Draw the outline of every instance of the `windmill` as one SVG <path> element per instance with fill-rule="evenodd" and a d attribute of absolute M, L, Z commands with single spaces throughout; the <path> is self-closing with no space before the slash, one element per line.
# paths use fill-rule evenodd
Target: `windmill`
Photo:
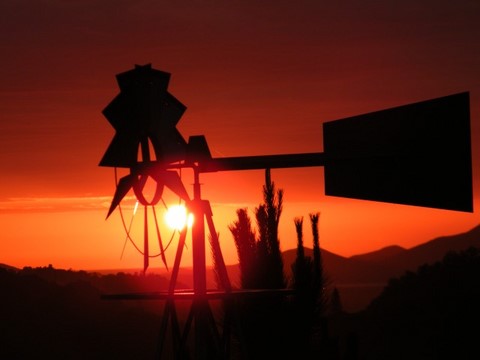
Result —
<path fill-rule="evenodd" d="M 234 292 L 231 288 L 214 225 L 209 201 L 202 199 L 200 177 L 202 173 L 224 171 L 325 166 L 325 191 L 327 195 L 470 212 L 473 211 L 469 100 L 469 94 L 465 92 L 349 118 L 323 123 L 324 152 L 212 158 L 204 135 L 192 136 L 186 141 L 175 127 L 187 107 L 167 91 L 170 74 L 154 69 L 150 65 L 138 66 L 116 76 L 120 92 L 104 110 L 104 114 L 116 131 L 115 135 L 99 165 L 127 169 L 128 173 L 118 181 L 107 217 L 117 208 L 130 190 L 145 208 L 144 269 L 148 268 L 148 221 L 147 210 L 150 206 L 158 229 L 154 207 L 161 199 L 165 187 L 184 200 L 195 219 L 192 231 L 193 289 L 189 292 L 178 292 L 175 288 L 187 232 L 187 227 L 180 234 L 168 292 L 151 294 L 116 294 L 108 298 L 165 299 L 166 304 L 161 326 L 160 357 L 162 353 L 167 328 L 171 328 L 174 352 L 181 358 L 187 350 L 186 341 L 194 322 L 195 326 L 195 358 L 205 359 L 215 356 L 228 357 L 228 323 L 225 319 L 223 335 L 218 331 L 208 300 L 246 296 L 249 292 Z M 205 236 L 205 222 L 210 233 L 210 246 L 218 262 L 221 291 L 210 291 L 206 285 Z M 177 299 L 192 299 L 190 312 L 182 329 L 178 320 L 175 304 Z M 189 196 L 178 173 L 183 168 L 193 169 L 193 196 Z M 153 199 L 147 200 L 143 192 L 146 183 L 149 179 L 155 183 Z M 162 255 L 163 247 L 159 231 L 157 231 Z M 255 293 L 260 296 L 268 292 Z"/>

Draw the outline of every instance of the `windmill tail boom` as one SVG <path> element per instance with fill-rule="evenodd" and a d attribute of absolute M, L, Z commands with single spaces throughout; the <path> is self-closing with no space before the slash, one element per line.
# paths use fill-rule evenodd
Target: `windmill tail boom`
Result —
<path fill-rule="evenodd" d="M 249 156 L 217 158 L 213 158 L 200 164 L 200 172 L 214 172 L 221 171 L 244 170 L 255 170 L 279 168 L 312 167 L 323 166 L 325 162 L 324 153 L 319 152 L 317 153 L 283 154 L 279 155 Z"/>

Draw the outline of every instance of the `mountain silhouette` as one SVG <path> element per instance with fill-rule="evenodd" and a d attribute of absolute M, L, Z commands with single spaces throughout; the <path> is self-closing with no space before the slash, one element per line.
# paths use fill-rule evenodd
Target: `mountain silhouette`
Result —
<path fill-rule="evenodd" d="M 2 263 L 0 263 L 0 269 L 4 269 L 8 270 L 17 271 L 18 269 L 19 268 Z"/>
<path fill-rule="evenodd" d="M 339 313 L 329 319 L 329 335 L 339 343 L 338 352 L 344 355 L 335 359 L 389 359 L 393 360 L 416 359 L 477 359 L 479 354 L 476 328 L 480 318 L 480 282 L 478 281 L 480 272 L 480 248 L 471 247 L 460 251 L 448 251 L 442 259 L 431 264 L 425 264 L 412 271 L 405 272 L 400 276 L 390 280 L 381 293 L 364 310 L 354 313 Z"/>
<path fill-rule="evenodd" d="M 355 331 L 358 337 L 361 354 L 358 358 L 373 359 L 469 359 L 478 358 L 478 336 L 475 330 L 480 319 L 480 310 L 478 306 L 480 299 L 480 249 L 472 247 L 461 251 L 449 251 L 441 261 L 419 267 L 416 271 L 410 271 L 390 281 L 383 292 L 362 312 L 356 314 L 348 320 L 358 320 Z M 345 321 L 340 328 L 347 332 L 353 330 Z"/>
<path fill-rule="evenodd" d="M 349 259 L 357 259 L 362 261 L 377 262 L 383 261 L 406 251 L 406 249 L 397 245 L 391 245 L 375 251 L 358 255 L 351 256 Z"/>
<path fill-rule="evenodd" d="M 423 264 L 431 264 L 442 259 L 445 254 L 450 251 L 461 251 L 471 247 L 480 247 L 480 224 L 469 231 L 456 235 L 440 237 L 408 249 L 394 245 L 386 247 L 376 251 L 349 257 L 342 257 L 322 248 L 322 256 L 324 267 L 331 281 L 337 284 L 386 283 L 390 278 L 399 276 L 408 271 L 413 271 Z M 283 252 L 286 275 L 291 275 L 291 266 L 296 256 L 296 248 Z M 305 256 L 312 256 L 312 250 L 305 247 Z"/>
<path fill-rule="evenodd" d="M 403 252 L 398 253 L 383 259 L 384 266 L 390 268 L 390 277 L 400 275 L 406 271 L 415 271 L 420 265 L 427 264 L 432 264 L 442 259 L 445 254 L 450 251 L 460 251 L 465 250 L 470 247 L 475 247 L 480 248 L 480 225 L 467 232 L 450 236 L 443 236 L 416 246 Z"/>
<path fill-rule="evenodd" d="M 361 259 L 355 259 L 343 257 L 324 249 L 321 250 L 323 266 L 327 274 L 328 280 L 336 284 L 381 283 L 385 281 L 382 272 L 382 264 L 374 262 L 365 261 Z M 296 255 L 296 249 L 284 251 L 283 255 L 285 267 L 284 266 L 285 272 L 288 278 L 291 278 L 291 265 L 295 261 Z M 305 256 L 313 257 L 313 250 L 309 248 L 305 248 Z"/>
<path fill-rule="evenodd" d="M 322 248 L 322 256 L 323 264 L 330 286 L 337 287 L 340 293 L 345 311 L 354 312 L 364 309 L 373 299 L 379 295 L 390 279 L 398 277 L 409 271 L 414 271 L 419 267 L 425 264 L 432 264 L 440 260 L 450 251 L 462 251 L 472 247 L 480 248 L 480 224 L 469 231 L 456 235 L 439 237 L 408 249 L 393 245 L 385 247 L 379 250 L 349 257 L 343 257 Z M 296 249 L 284 251 L 284 270 L 287 277 L 291 278 L 291 267 L 296 257 Z M 312 257 L 312 249 L 305 248 L 305 255 Z"/>
<path fill-rule="evenodd" d="M 441 260 L 448 251 L 461 251 L 471 247 L 480 248 L 480 224 L 469 231 L 456 235 L 439 237 L 408 249 L 395 245 L 388 246 L 378 250 L 345 258 L 322 248 L 322 256 L 323 264 L 330 286 L 339 288 L 345 311 L 355 312 L 363 309 L 376 297 L 391 278 L 399 277 L 407 271 L 414 271 L 421 265 L 434 263 Z M 102 291 L 108 293 L 135 291 L 153 291 L 152 287 L 165 289 L 169 281 L 158 276 L 153 283 L 148 277 L 144 279 L 148 283 L 142 284 L 136 277 L 135 281 L 126 274 L 119 276 L 92 276 L 85 272 L 74 272 L 55 269 L 44 268 L 35 270 L 35 275 L 62 285 L 74 281 L 86 281 L 91 283 Z M 296 257 L 296 249 L 291 249 L 283 252 L 284 270 L 287 279 L 291 279 L 291 267 Z M 240 272 L 238 264 L 227 265 L 227 270 L 234 287 L 240 287 Z M 191 288 L 192 268 L 182 268 L 181 272 L 182 276 L 179 286 L 183 288 Z M 214 271 L 210 268 L 207 272 L 207 282 L 209 288 L 215 288 L 215 278 Z M 16 271 L 20 270 L 7 264 L 0 264 L 0 268 Z M 305 255 L 313 257 L 312 249 L 305 248 Z M 29 272 L 24 268 L 24 273 Z"/>
<path fill-rule="evenodd" d="M 89 281 L 77 280 L 63 285 L 41 278 L 46 272 L 30 269 L 14 271 L 0 268 L 0 286 L 2 293 L 0 300 L 0 359 L 7 359 L 111 359 L 154 358 L 160 320 L 160 316 L 149 310 L 146 304 L 132 302 L 128 303 L 105 301 L 101 300 L 101 292 Z M 48 268 L 48 273 L 54 273 L 56 269 Z M 77 274 L 83 278 L 85 274 Z"/>
<path fill-rule="evenodd" d="M 120 359 L 137 357 L 153 358 L 157 339 L 162 307 L 155 302 L 113 302 L 101 300 L 101 293 L 121 291 L 144 291 L 166 287 L 168 280 L 159 276 L 143 276 L 132 274 L 101 275 L 87 272 L 56 269 L 52 267 L 17 269 L 3 263 L 0 267 L 0 285 L 3 294 L 0 300 L 0 334 L 0 358 L 116 358 Z M 388 346 L 395 338 L 406 340 L 395 332 L 400 323 L 412 324 L 413 320 L 404 321 L 405 317 L 397 305 L 418 310 L 407 314 L 414 319 L 427 313 L 427 319 L 437 319 L 437 315 L 448 309 L 449 321 L 454 321 L 454 328 L 435 326 L 436 322 L 427 323 L 429 333 L 435 333 L 444 344 L 452 336 L 456 343 L 466 343 L 455 333 L 455 329 L 471 323 L 469 309 L 476 309 L 477 300 L 468 292 L 473 290 L 478 298 L 478 286 L 470 290 L 469 283 L 477 280 L 478 272 L 470 273 L 470 278 L 464 277 L 460 271 L 457 277 L 451 277 L 458 261 L 465 258 L 446 254 L 480 247 L 480 225 L 468 231 L 457 235 L 440 237 L 409 249 L 393 245 L 371 252 L 346 258 L 322 249 L 322 257 L 330 288 L 337 287 L 340 293 L 343 309 L 357 317 L 345 317 L 338 326 L 362 334 L 358 341 L 362 348 L 382 355 L 391 348 L 397 348 L 401 342 Z M 291 266 L 296 256 L 296 249 L 283 252 L 285 274 L 291 273 Z M 232 282 L 238 284 L 238 265 L 231 265 L 229 269 Z M 395 319 L 386 335 L 379 331 L 375 324 L 388 325 L 389 319 Z M 456 323 L 456 309 L 462 310 L 462 322 Z M 384 336 L 381 347 L 372 345 L 380 335 Z M 312 249 L 305 249 L 306 256 L 312 256 Z M 347 324 L 353 320 L 354 329 Z M 404 328 L 400 334 L 409 333 Z M 445 292 L 438 296 L 440 288 Z M 418 329 L 425 329 L 426 324 L 422 325 Z M 443 259 L 444 265 L 437 265 Z M 438 304 L 434 310 L 431 304 Z"/>

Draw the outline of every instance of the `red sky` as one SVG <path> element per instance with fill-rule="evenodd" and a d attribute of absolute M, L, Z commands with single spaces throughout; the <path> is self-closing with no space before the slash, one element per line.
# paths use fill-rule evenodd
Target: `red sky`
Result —
<path fill-rule="evenodd" d="M 470 90 L 475 197 L 479 183 L 480 93 L 480 4 L 476 1 L 345 1 L 338 5 L 322 4 L 318 1 L 201 1 L 181 2 L 124 0 L 120 1 L 5 0 L 0 3 L 0 117 L 0 223 L 2 227 L 0 262 L 18 266 L 42 266 L 50 263 L 57 267 L 85 269 L 142 267 L 142 260 L 128 244 L 123 259 L 119 260 L 125 238 L 117 213 L 105 222 L 105 216 L 114 188 L 113 171 L 96 166 L 115 132 L 100 112 L 118 92 L 115 75 L 139 64 L 151 63 L 155 68 L 172 73 L 169 91 L 189 108 L 178 125 L 184 137 L 204 133 L 214 157 L 322 151 L 322 122 Z M 471 214 L 325 197 L 323 193 L 323 169 L 273 170 L 273 179 L 285 192 L 285 208 L 280 229 L 281 249 L 294 248 L 295 241 L 293 217 L 319 211 L 322 247 L 344 256 L 371 251 L 394 243 L 408 248 L 437 236 L 466 231 L 479 223 L 478 210 Z M 260 202 L 263 171 L 253 171 L 203 175 L 203 195 L 212 202 L 217 226 L 227 262 L 237 261 L 228 227 L 238 206 L 252 208 Z M 311 240 L 305 228 L 307 246 Z M 192 183 L 186 173 L 185 184 Z"/>

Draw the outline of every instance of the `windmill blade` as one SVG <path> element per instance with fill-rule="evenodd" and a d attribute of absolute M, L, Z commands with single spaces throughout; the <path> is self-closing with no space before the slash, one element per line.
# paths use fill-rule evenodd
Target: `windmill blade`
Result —
<path fill-rule="evenodd" d="M 108 212 L 107 217 L 107 219 L 120 203 L 133 186 L 136 180 L 136 177 L 131 174 L 120 179 L 115 192 L 110 208 Z"/>
<path fill-rule="evenodd" d="M 128 124 L 130 128 L 136 128 L 144 134 L 148 134 L 151 124 L 160 121 L 162 109 L 167 101 L 165 100 L 170 74 L 152 69 L 150 65 L 140 66 L 137 65 L 134 70 L 121 74 L 117 77 L 123 96 L 124 105 L 130 115 Z M 132 129 L 125 129 L 129 131 Z"/>
<path fill-rule="evenodd" d="M 121 90 L 124 91 L 130 87 L 134 86 L 135 82 L 149 82 L 160 86 L 163 90 L 167 89 L 171 74 L 166 72 L 161 71 L 156 69 L 152 69 L 151 64 L 144 65 L 135 65 L 134 69 L 116 75 L 117 82 Z"/>
<path fill-rule="evenodd" d="M 196 162 L 202 163 L 206 163 L 211 162 L 212 158 L 205 136 L 201 135 L 197 135 L 195 136 L 190 136 L 188 142 L 186 158 L 186 162 L 190 164 Z"/>
<path fill-rule="evenodd" d="M 175 171 L 164 171 L 160 170 L 158 171 L 154 171 L 151 175 L 157 182 L 162 183 L 171 190 L 183 200 L 186 202 L 190 202 L 189 196 L 177 172 Z"/>
<path fill-rule="evenodd" d="M 148 130 L 148 134 L 155 150 L 155 155 L 157 159 L 169 162 L 174 162 L 184 160 L 186 156 L 187 143 L 175 126 L 178 122 L 185 111 L 187 107 L 169 93 L 167 91 L 162 99 L 160 111 L 158 117 L 152 116 Z"/>
<path fill-rule="evenodd" d="M 155 150 L 155 155 L 157 159 L 165 162 L 170 163 L 185 160 L 187 151 L 187 144 L 184 138 L 176 128 L 170 128 L 168 129 L 164 129 L 160 132 L 150 135 L 150 139 Z"/>
<path fill-rule="evenodd" d="M 186 106 L 171 94 L 167 91 L 164 98 L 163 103 L 161 115 L 161 123 L 166 125 L 170 127 L 175 127 L 186 110 Z"/>
<path fill-rule="evenodd" d="M 158 70 L 152 69 L 150 64 L 143 66 L 136 65 L 134 69 L 117 75 L 117 81 L 121 90 L 120 94 L 115 97 L 103 111 L 104 115 L 116 130 L 115 136 L 100 163 L 101 166 L 124 167 L 134 167 L 137 161 L 138 146 L 141 139 L 150 138 L 155 152 L 155 159 L 168 162 L 177 162 L 185 159 L 187 145 L 185 140 L 175 127 L 187 107 L 167 91 L 170 74 Z"/>
<path fill-rule="evenodd" d="M 469 93 L 461 93 L 453 95 L 331 122 L 324 123 L 325 181 L 325 194 L 334 196 L 471 212 L 473 208 L 472 195 L 472 176 L 470 132 Z"/>
<path fill-rule="evenodd" d="M 102 113 L 107 119 L 114 128 L 114 129 L 118 131 L 123 129 L 128 128 L 129 116 L 129 110 L 125 103 L 127 103 L 125 93 L 120 93 L 106 106 Z"/>
<path fill-rule="evenodd" d="M 139 143 L 139 139 L 132 134 L 121 132 L 117 132 L 111 142 L 99 164 L 101 166 L 130 168 L 133 167 L 137 164 L 137 159 Z"/>

